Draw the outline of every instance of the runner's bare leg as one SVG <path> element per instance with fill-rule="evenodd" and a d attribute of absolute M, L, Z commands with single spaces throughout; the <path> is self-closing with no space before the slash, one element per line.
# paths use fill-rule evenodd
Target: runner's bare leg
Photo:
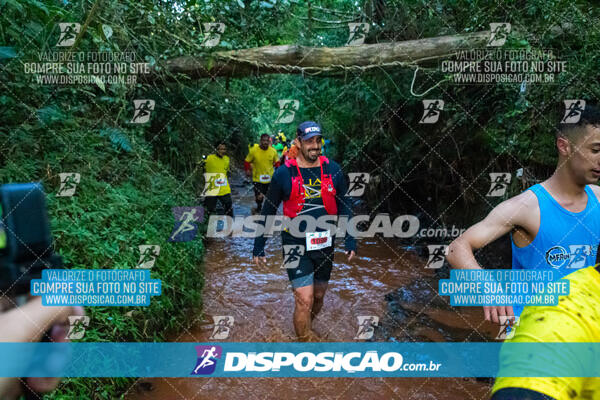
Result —
<path fill-rule="evenodd" d="M 322 309 L 324 296 L 328 286 L 328 282 L 316 282 L 314 286 L 313 304 L 311 311 L 311 323 L 320 311 Z"/>
<path fill-rule="evenodd" d="M 313 285 L 310 285 L 294 289 L 295 305 L 293 318 L 295 331 L 297 336 L 300 341 L 308 341 L 311 336 L 311 310 L 313 306 L 313 298 L 314 292 Z"/>

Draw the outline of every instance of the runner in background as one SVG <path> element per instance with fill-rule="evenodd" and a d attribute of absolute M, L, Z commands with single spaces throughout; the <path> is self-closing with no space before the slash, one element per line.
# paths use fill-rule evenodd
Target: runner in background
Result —
<path fill-rule="evenodd" d="M 281 158 L 285 147 L 283 143 L 279 140 L 278 136 L 273 136 L 272 141 L 273 139 L 273 147 L 277 152 L 278 159 L 279 158 Z"/>
<path fill-rule="evenodd" d="M 227 149 L 225 143 L 222 142 L 217 145 L 215 153 L 208 155 L 204 161 L 204 170 L 207 175 L 204 192 L 212 195 L 204 195 L 204 205 L 208 214 L 213 214 L 218 202 L 222 206 L 226 215 L 233 217 L 233 208 L 231 194 L 231 190 L 228 179 L 230 160 L 226 153 Z M 218 191 L 215 195 L 213 193 L 218 186 Z"/>
<path fill-rule="evenodd" d="M 274 168 L 279 167 L 279 161 L 276 150 L 269 144 L 271 138 L 267 133 L 261 135 L 259 145 L 251 148 L 245 159 L 244 166 L 247 177 L 252 176 L 252 179 L 257 207 L 253 209 L 253 213 L 260 212 L 264 198 L 265 197 L 274 172 Z"/>

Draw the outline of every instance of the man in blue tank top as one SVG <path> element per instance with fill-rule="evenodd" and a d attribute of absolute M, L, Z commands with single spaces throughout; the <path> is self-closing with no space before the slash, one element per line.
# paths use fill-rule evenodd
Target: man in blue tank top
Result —
<path fill-rule="evenodd" d="M 600 187 L 596 184 L 600 178 L 600 110 L 588 104 L 583 111 L 577 123 L 560 123 L 556 135 L 558 158 L 557 168 L 550 178 L 499 204 L 481 221 L 471 227 L 449 245 L 447 260 L 454 268 L 481 269 L 474 256 L 473 251 L 483 247 L 507 233 L 511 233 L 513 269 L 555 268 L 555 277 L 560 278 L 582 268 L 595 264 L 597 249 L 600 242 Z M 512 317 L 521 313 L 523 307 L 501 306 L 484 307 L 485 319 L 498 324 L 501 316 Z"/>
<path fill-rule="evenodd" d="M 485 219 L 474 225 L 449 245 L 447 259 L 454 268 L 480 269 L 473 252 L 507 233 L 511 233 L 513 269 L 553 268 L 557 276 L 570 282 L 570 294 L 561 297 L 557 306 L 512 307 L 508 306 L 484 307 L 485 319 L 497 323 L 504 317 L 522 316 L 510 342 L 581 342 L 585 343 L 600 342 L 600 326 L 597 314 L 600 309 L 600 266 L 597 262 L 597 251 L 600 240 L 600 187 L 596 184 L 600 178 L 600 110 L 588 105 L 581 112 L 579 121 L 573 124 L 561 124 L 556 135 L 558 162 L 554 174 L 547 180 L 500 204 L 491 211 Z M 497 377 L 492 391 L 491 400 L 567 400 L 600 398 L 600 378 L 562 377 Z M 581 360 L 578 356 L 548 351 L 548 362 L 569 358 L 587 373 L 599 368 L 597 362 Z M 525 353 L 511 355 L 511 362 L 535 371 L 538 360 Z"/>

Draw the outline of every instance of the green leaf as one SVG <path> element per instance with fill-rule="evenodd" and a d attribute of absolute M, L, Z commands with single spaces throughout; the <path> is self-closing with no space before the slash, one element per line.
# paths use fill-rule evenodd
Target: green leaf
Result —
<path fill-rule="evenodd" d="M 33 22 L 29 22 L 25 27 L 27 28 L 24 31 L 27 35 L 32 37 L 36 37 L 40 34 L 43 29 L 43 26 L 36 22 L 32 21 Z"/>
<path fill-rule="evenodd" d="M 23 13 L 24 11 L 23 7 L 18 1 L 14 0 L 8 0 L 7 3 L 14 8 L 20 13 Z"/>
<path fill-rule="evenodd" d="M 215 61 L 211 56 L 207 61 L 206 65 L 206 69 L 209 71 L 213 68 Z"/>
<path fill-rule="evenodd" d="M 113 35 L 113 31 L 111 26 L 103 24 L 102 27 L 102 31 L 106 40 L 109 40 L 112 35 Z"/>
<path fill-rule="evenodd" d="M 122 150 L 126 152 L 131 152 L 132 150 L 131 144 L 127 136 L 120 130 L 116 128 L 108 128 L 100 130 L 100 136 L 104 137 L 108 137 L 113 145 L 117 150 Z"/>
<path fill-rule="evenodd" d="M 36 7 L 41 10 L 47 15 L 49 15 L 49 11 L 48 10 L 44 4 L 36 0 L 29 0 L 28 3 L 35 6 Z"/>
<path fill-rule="evenodd" d="M 245 8 L 245 5 L 242 0 L 237 0 L 238 5 L 242 8 Z"/>
<path fill-rule="evenodd" d="M 105 92 L 105 86 L 101 79 L 97 76 L 93 75 L 93 77 L 92 77 L 97 86 L 104 92 Z"/>
<path fill-rule="evenodd" d="M 0 60 L 2 59 L 13 58 L 17 57 L 17 55 L 14 49 L 14 47 L 0 47 Z"/>
<path fill-rule="evenodd" d="M 154 67 L 156 65 L 156 61 L 154 57 L 150 55 L 148 55 L 144 57 L 146 62 L 149 64 L 149 67 Z"/>
<path fill-rule="evenodd" d="M 154 25 L 156 21 L 155 20 L 153 16 L 149 14 L 147 18 L 149 23 L 153 25 Z"/>
<path fill-rule="evenodd" d="M 271 3 L 266 1 L 262 1 L 260 4 L 261 7 L 268 8 L 273 8 L 274 5 Z"/>
<path fill-rule="evenodd" d="M 57 108 L 53 106 L 47 106 L 37 111 L 38 118 L 45 124 L 47 124 L 61 120 L 63 120 L 65 116 L 62 111 Z"/>

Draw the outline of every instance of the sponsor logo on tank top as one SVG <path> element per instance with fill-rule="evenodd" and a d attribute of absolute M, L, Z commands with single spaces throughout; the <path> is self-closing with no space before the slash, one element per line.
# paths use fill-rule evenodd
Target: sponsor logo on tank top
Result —
<path fill-rule="evenodd" d="M 596 246 L 588 245 L 569 245 L 568 247 L 558 246 L 553 246 L 547 251 L 545 256 L 547 264 L 553 268 L 564 268 L 579 269 L 587 266 L 588 262 L 587 261 L 590 256 L 595 258 L 597 251 Z"/>

